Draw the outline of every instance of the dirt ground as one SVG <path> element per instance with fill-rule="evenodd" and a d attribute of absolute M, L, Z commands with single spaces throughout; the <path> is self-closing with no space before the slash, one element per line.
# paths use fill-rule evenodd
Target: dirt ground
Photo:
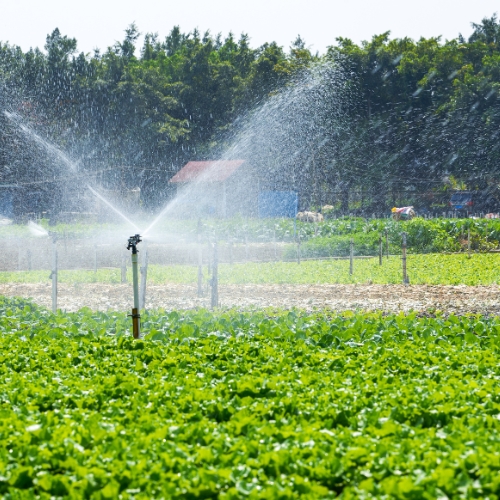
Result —
<path fill-rule="evenodd" d="M 295 307 L 308 310 L 318 309 L 343 310 L 380 310 L 388 312 L 407 312 L 412 310 L 430 314 L 437 310 L 454 314 L 477 313 L 492 315 L 500 315 L 500 286 L 489 286 L 369 285 L 219 285 L 219 302 L 221 307 L 249 308 L 254 307 L 276 307 L 289 309 Z M 130 285 L 97 284 L 59 284 L 58 307 L 67 311 L 75 311 L 83 307 L 89 307 L 94 310 L 129 310 L 132 306 L 132 290 Z M 146 297 L 146 308 L 185 309 L 210 306 L 210 296 L 198 298 L 195 286 L 178 284 L 169 284 L 158 286 L 148 286 Z M 0 284 L 0 295 L 31 298 L 40 305 L 51 307 L 51 284 Z"/>

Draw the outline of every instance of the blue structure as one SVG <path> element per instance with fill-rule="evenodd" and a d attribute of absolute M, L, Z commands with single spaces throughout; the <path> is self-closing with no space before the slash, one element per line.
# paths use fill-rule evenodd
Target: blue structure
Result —
<path fill-rule="evenodd" d="M 14 214 L 14 193 L 13 193 L 15 186 L 9 185 L 0 185 L 0 216 L 6 217 L 8 218 L 12 218 Z"/>
<path fill-rule="evenodd" d="M 295 218 L 298 210 L 298 193 L 290 191 L 264 191 L 259 193 L 258 202 L 259 218 L 275 217 Z"/>

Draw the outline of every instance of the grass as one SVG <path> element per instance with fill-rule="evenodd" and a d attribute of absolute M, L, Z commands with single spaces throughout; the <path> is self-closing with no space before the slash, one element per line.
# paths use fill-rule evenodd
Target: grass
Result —
<path fill-rule="evenodd" d="M 384 258 L 382 267 L 378 263 L 378 258 L 358 260 L 354 260 L 354 274 L 349 276 L 349 260 L 321 261 L 304 261 L 299 265 L 295 262 L 221 264 L 219 268 L 219 284 L 290 284 L 400 284 L 402 280 L 402 265 L 400 256 L 392 256 L 388 260 Z M 407 268 L 411 284 L 448 285 L 492 285 L 500 283 L 500 254 L 475 254 L 469 259 L 466 255 L 460 254 L 445 255 L 441 254 L 408 255 Z M 148 283 L 153 284 L 177 283 L 194 284 L 197 279 L 197 267 L 182 265 L 166 266 L 150 265 L 148 269 Z M 101 269 L 97 271 L 65 270 L 59 271 L 59 283 L 120 283 L 120 269 Z M 0 272 L 0 283 L 49 283 L 49 271 Z M 203 266 L 204 278 L 208 278 L 207 267 Z M 131 272 L 129 268 L 127 280 L 131 280 Z"/>

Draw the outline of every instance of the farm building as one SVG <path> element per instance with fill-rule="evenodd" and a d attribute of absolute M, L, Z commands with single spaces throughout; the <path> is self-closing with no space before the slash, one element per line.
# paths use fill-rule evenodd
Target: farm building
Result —
<path fill-rule="evenodd" d="M 170 179 L 169 183 L 177 185 L 177 195 L 174 209 L 177 215 L 186 217 L 195 216 L 204 216 L 227 217 L 238 214 L 244 216 L 255 216 L 258 212 L 258 203 L 259 183 L 258 178 L 253 170 L 245 160 L 219 160 L 217 161 L 190 161 Z"/>

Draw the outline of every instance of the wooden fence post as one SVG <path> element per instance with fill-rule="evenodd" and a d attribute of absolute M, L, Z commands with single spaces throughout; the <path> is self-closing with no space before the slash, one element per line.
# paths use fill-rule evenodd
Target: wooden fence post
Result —
<path fill-rule="evenodd" d="M 350 267 L 349 274 L 352 275 L 353 273 L 353 266 L 354 242 L 353 238 L 351 238 L 350 243 Z"/>
<path fill-rule="evenodd" d="M 403 280 L 403 284 L 407 285 L 409 284 L 409 280 L 407 274 L 407 237 L 406 232 L 402 232 L 402 260 Z"/>
<path fill-rule="evenodd" d="M 300 264 L 301 262 L 301 251 L 300 247 L 301 243 L 300 237 L 300 233 L 301 232 L 297 231 L 297 263 Z"/>
<path fill-rule="evenodd" d="M 57 245 L 57 241 L 54 236 L 53 243 L 53 257 L 51 277 L 52 281 L 52 312 L 55 313 L 57 312 L 57 304 L 58 286 L 57 288 L 58 282 L 58 260 Z"/>
<path fill-rule="evenodd" d="M 198 219 L 197 236 L 198 264 L 197 287 L 197 297 L 203 297 L 203 274 L 202 270 L 203 254 L 203 249 L 201 239 L 201 234 L 202 226 L 201 219 Z"/>
<path fill-rule="evenodd" d="M 217 241 L 214 241 L 213 248 L 213 264 L 212 268 L 211 291 L 211 309 L 218 307 L 218 259 L 217 245 Z"/>

